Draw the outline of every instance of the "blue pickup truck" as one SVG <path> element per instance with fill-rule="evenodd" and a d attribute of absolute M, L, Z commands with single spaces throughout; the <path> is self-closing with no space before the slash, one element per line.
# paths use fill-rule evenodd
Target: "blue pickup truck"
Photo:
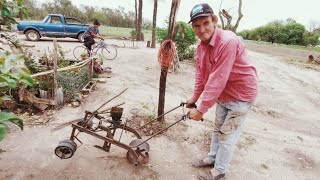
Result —
<path fill-rule="evenodd" d="M 81 42 L 83 42 L 83 35 L 89 26 L 89 25 L 84 24 L 83 22 L 76 18 L 66 17 L 62 15 L 58 14 L 49 14 L 40 22 L 31 22 L 23 21 L 18 23 L 17 27 L 19 34 L 25 34 L 26 38 L 31 41 L 37 41 L 42 37 L 47 37 L 66 38 L 66 37 L 78 39 Z"/>

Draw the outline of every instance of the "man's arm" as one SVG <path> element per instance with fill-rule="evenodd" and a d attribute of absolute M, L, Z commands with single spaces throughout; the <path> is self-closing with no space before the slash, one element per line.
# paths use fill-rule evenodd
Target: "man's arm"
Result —
<path fill-rule="evenodd" d="M 195 82 L 194 91 L 192 99 L 195 103 L 199 98 L 204 89 L 203 77 L 202 76 L 200 66 L 199 60 L 197 57 L 196 61 L 196 65 Z"/>
<path fill-rule="evenodd" d="M 100 33 L 97 33 L 93 28 L 92 30 L 91 28 L 90 33 L 94 38 L 103 38 L 98 34 Z"/>
<path fill-rule="evenodd" d="M 222 46 L 220 51 L 221 51 L 218 56 L 218 60 L 212 69 L 209 75 L 208 80 L 204 87 L 203 94 L 203 98 L 201 103 L 197 109 L 197 110 L 203 114 L 207 112 L 209 108 L 211 108 L 216 102 L 218 98 L 224 89 L 228 80 L 230 74 L 236 57 L 237 45 L 237 40 L 230 40 L 223 48 Z"/>

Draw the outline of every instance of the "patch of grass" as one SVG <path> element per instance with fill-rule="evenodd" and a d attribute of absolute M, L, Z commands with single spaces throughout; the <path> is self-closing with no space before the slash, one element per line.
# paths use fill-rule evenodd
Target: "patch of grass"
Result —
<path fill-rule="evenodd" d="M 135 29 L 133 28 L 129 28 L 117 27 L 103 26 L 99 26 L 100 34 L 104 34 L 102 35 L 109 36 L 114 38 L 125 37 L 131 37 L 131 36 L 130 32 Z M 143 34 L 144 32 L 144 37 L 145 41 L 150 40 L 151 40 L 152 35 L 152 31 L 150 30 L 142 30 Z"/>

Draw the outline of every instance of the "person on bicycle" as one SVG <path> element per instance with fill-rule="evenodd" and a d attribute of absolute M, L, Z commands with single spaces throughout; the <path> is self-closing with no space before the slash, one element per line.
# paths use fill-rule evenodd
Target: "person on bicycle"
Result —
<path fill-rule="evenodd" d="M 93 25 L 89 27 L 88 28 L 85 32 L 83 36 L 84 38 L 84 44 L 90 52 L 92 49 L 92 45 L 96 43 L 95 42 L 94 38 L 99 38 L 103 39 L 102 38 L 99 33 L 99 29 L 98 29 L 100 25 L 100 23 L 96 20 L 94 20 Z"/>

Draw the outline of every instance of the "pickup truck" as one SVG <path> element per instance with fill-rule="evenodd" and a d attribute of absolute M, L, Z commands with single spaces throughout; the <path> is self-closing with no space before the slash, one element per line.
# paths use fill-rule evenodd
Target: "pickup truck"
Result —
<path fill-rule="evenodd" d="M 81 21 L 79 19 L 70 17 L 66 17 L 60 14 L 49 14 L 40 22 L 32 22 L 24 21 L 20 22 L 17 26 L 18 32 L 20 34 L 25 34 L 27 40 L 33 41 L 37 41 L 42 37 L 47 37 L 66 38 L 66 37 L 78 39 L 81 42 L 83 42 L 83 35 L 89 26 L 85 24 Z"/>

